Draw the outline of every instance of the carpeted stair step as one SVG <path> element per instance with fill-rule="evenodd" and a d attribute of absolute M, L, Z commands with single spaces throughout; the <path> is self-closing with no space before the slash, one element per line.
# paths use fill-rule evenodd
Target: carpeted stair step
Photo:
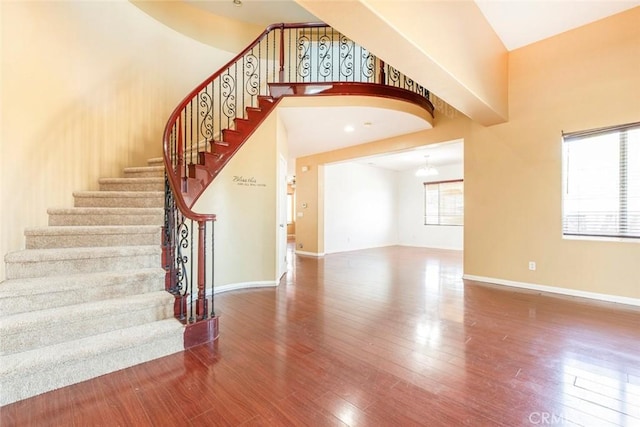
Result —
<path fill-rule="evenodd" d="M 39 249 L 83 247 L 126 246 L 156 245 L 161 243 L 161 226 L 155 225 L 136 225 L 132 226 L 54 226 L 29 228 L 25 229 L 26 249 Z"/>
<path fill-rule="evenodd" d="M 76 208 L 52 208 L 48 209 L 49 219 L 48 226 L 112 225 L 159 225 L 163 224 L 164 218 L 164 212 L 163 208 L 127 208 L 105 207 L 80 207 Z"/>
<path fill-rule="evenodd" d="M 147 160 L 147 165 L 150 166 L 164 166 L 164 161 L 163 157 L 158 157 L 154 158 L 151 158 Z"/>
<path fill-rule="evenodd" d="M 130 167 L 124 168 L 124 174 L 125 178 L 137 178 L 160 177 L 164 177 L 164 166 L 147 166 L 145 167 Z"/>
<path fill-rule="evenodd" d="M 0 405 L 4 405 L 49 391 L 122 369 L 183 350 L 183 326 L 176 320 L 172 318 L 113 331 L 72 341 L 0 357 Z"/>
<path fill-rule="evenodd" d="M 5 257 L 6 269 L 6 278 L 11 279 L 41 277 L 109 271 L 122 271 L 153 267 L 158 267 L 161 254 L 161 245 L 153 246 L 97 247 L 85 248 L 47 249 L 30 249 L 8 253 Z"/>
<path fill-rule="evenodd" d="M 164 191 L 79 191 L 73 193 L 75 207 L 127 207 L 131 208 L 154 207 L 164 207 Z"/>
<path fill-rule="evenodd" d="M 161 268 L 142 268 L 134 270 L 81 274 L 6 280 L 0 284 L 0 313 L 7 315 L 47 309 L 121 297 L 163 290 L 165 281 L 165 271 Z"/>
<path fill-rule="evenodd" d="M 162 290 L 153 292 L 123 297 L 43 310 L 39 310 L 0 317 L 0 334 L 2 338 L 2 346 L 0 350 L 0 356 L 27 351 L 40 347 L 44 347 L 128 327 L 141 324 L 148 323 L 173 317 L 173 309 L 174 295 Z"/>
<path fill-rule="evenodd" d="M 164 191 L 164 177 L 147 177 L 145 178 L 103 178 L 99 179 L 99 191 Z"/>

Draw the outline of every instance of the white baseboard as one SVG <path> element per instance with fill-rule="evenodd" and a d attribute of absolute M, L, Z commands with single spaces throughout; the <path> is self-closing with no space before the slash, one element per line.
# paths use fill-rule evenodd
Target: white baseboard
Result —
<path fill-rule="evenodd" d="M 257 288 L 270 287 L 278 287 L 278 281 L 257 281 L 255 282 L 243 282 L 225 285 L 214 287 L 214 294 L 243 289 Z M 209 288 L 207 295 L 211 295 Z"/>
<path fill-rule="evenodd" d="M 558 287 L 506 280 L 502 279 L 479 276 L 464 274 L 463 279 L 471 280 L 475 281 L 506 286 L 565 295 L 623 304 L 635 306 L 640 306 L 640 299 L 614 295 L 597 293 Z"/>
<path fill-rule="evenodd" d="M 302 251 L 297 250 L 294 252 L 298 255 L 308 256 L 317 257 L 321 257 L 325 255 L 325 253 L 317 253 Z"/>
<path fill-rule="evenodd" d="M 400 246 L 398 244 L 394 243 L 392 244 L 386 244 L 369 246 L 359 247 L 347 248 L 343 248 L 332 250 L 327 250 L 326 249 L 325 254 L 334 254 L 345 253 L 364 250 L 372 249 L 385 248 L 396 246 Z"/>

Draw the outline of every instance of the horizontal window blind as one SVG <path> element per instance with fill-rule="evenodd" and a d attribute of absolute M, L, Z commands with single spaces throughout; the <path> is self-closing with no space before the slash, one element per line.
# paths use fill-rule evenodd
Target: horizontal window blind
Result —
<path fill-rule="evenodd" d="M 463 225 L 464 211 L 464 185 L 463 180 L 453 180 L 451 181 L 443 181 L 424 183 L 425 193 L 425 206 L 424 225 Z"/>
<path fill-rule="evenodd" d="M 632 123 L 614 127 L 564 134 L 563 140 L 563 235 L 633 238 L 640 238 L 640 123 Z"/>

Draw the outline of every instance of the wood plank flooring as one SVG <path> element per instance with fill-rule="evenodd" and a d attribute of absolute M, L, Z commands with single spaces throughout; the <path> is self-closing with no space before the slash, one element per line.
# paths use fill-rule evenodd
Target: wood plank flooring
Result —
<path fill-rule="evenodd" d="M 459 252 L 400 247 L 392 247 L 329 255 L 319 259 L 290 255 L 290 270 L 278 288 L 237 291 L 215 296 L 221 332 L 219 341 L 0 408 L 0 426 L 504 426 L 558 425 L 599 427 L 614 426 L 640 426 L 640 308 L 537 293 L 462 281 L 462 256 Z"/>

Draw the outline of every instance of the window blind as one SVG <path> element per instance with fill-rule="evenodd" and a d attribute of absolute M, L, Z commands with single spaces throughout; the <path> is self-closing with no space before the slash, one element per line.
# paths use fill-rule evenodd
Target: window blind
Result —
<path fill-rule="evenodd" d="M 563 235 L 630 238 L 640 238 L 640 122 L 611 127 L 563 134 Z"/>
<path fill-rule="evenodd" d="M 463 180 L 454 180 L 450 181 L 441 181 L 424 183 L 425 194 L 424 225 L 463 225 L 464 211 L 464 187 Z"/>

